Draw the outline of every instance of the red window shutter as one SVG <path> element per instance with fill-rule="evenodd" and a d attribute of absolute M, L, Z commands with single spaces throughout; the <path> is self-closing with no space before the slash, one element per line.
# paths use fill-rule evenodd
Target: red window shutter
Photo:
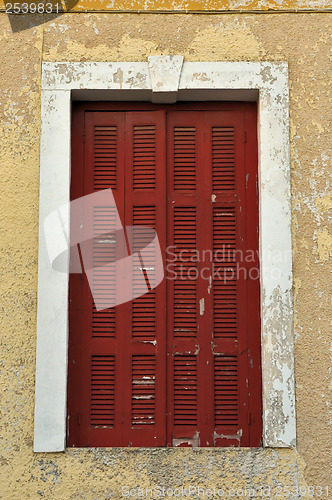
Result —
<path fill-rule="evenodd" d="M 197 129 L 200 113 L 179 114 L 169 112 L 168 117 L 168 186 L 168 217 L 169 273 L 167 284 L 168 302 L 168 358 L 167 379 L 168 391 L 168 445 L 184 446 L 193 445 L 199 435 L 200 429 L 199 410 L 200 412 L 199 371 L 197 351 L 199 347 L 198 332 L 199 319 L 197 310 L 200 280 L 191 279 L 190 273 L 196 273 L 197 267 L 191 259 L 198 246 L 197 238 L 199 202 L 197 194 L 197 177 L 200 160 L 199 137 Z"/>
<path fill-rule="evenodd" d="M 165 362 L 166 358 L 165 299 L 165 284 L 134 300 L 118 306 L 97 311 L 85 276 L 72 275 L 70 283 L 71 309 L 70 315 L 69 386 L 69 446 L 161 446 L 165 444 Z M 83 196 L 103 189 L 112 188 L 123 226 L 142 225 L 157 230 L 161 248 L 165 252 L 166 197 L 165 188 L 165 112 L 135 113 L 111 112 L 85 112 L 85 150 L 83 182 L 81 168 L 73 172 L 74 197 Z M 94 293 L 105 297 L 105 308 L 110 291 L 121 277 L 103 273 L 94 269 Z M 96 238 L 92 246 L 94 268 L 102 265 L 116 258 L 114 247 Z M 96 207 L 92 217 L 93 227 L 99 230 L 103 227 L 108 208 Z M 136 290 L 143 271 L 135 267 L 132 274 L 132 282 L 127 284 Z M 142 268 L 154 264 L 152 255 L 142 264 Z"/>
<path fill-rule="evenodd" d="M 132 375 L 128 387 L 127 407 L 126 414 L 128 418 L 125 428 L 127 432 L 126 446 L 165 446 L 166 410 L 166 388 L 165 384 L 166 364 L 166 313 L 165 309 L 166 289 L 166 279 L 158 287 L 126 304 L 124 330 L 130 332 L 130 338 L 125 347 L 127 354 L 125 372 Z M 156 230 L 163 254 L 166 248 L 166 194 L 165 190 L 166 174 L 165 143 L 165 114 L 162 110 L 154 112 L 130 112 L 126 113 L 127 152 L 125 190 L 126 194 L 125 207 L 125 219 L 128 226 L 146 226 Z M 142 262 L 142 266 L 151 269 L 155 266 L 153 251 Z M 136 269 L 133 274 L 133 289 L 136 288 L 136 272 L 142 273 Z M 153 282 L 153 269 L 148 275 Z M 139 243 L 144 244 L 144 237 Z"/>
<path fill-rule="evenodd" d="M 73 115 L 73 144 L 72 199 L 111 187 L 123 226 L 147 226 L 157 231 L 168 277 L 157 287 L 127 303 L 97 312 L 85 275 L 70 275 L 70 317 L 68 415 L 68 445 L 76 446 L 259 446 L 261 435 L 261 391 L 259 317 L 259 280 L 248 278 L 250 267 L 258 267 L 258 209 L 257 190 L 256 111 L 254 105 L 231 104 L 220 106 L 218 111 L 198 109 L 186 110 L 145 105 L 148 110 L 128 111 L 86 111 L 83 104 Z M 95 267 L 116 258 L 116 249 L 96 239 L 91 247 Z M 142 270 L 154 267 L 154 255 L 152 250 L 134 270 L 128 287 L 140 291 Z M 109 285 L 121 280 L 121 276 L 107 275 L 107 279 L 96 270 L 94 275 L 95 293 L 102 297 Z M 100 206 L 91 216 L 92 223 L 99 228 L 104 224 L 105 207 Z M 145 246 L 149 238 L 144 233 L 134 238 L 134 244 Z M 247 248 L 255 254 L 254 263 L 245 260 Z M 83 123 L 86 137 L 83 143 Z"/>
<path fill-rule="evenodd" d="M 212 230 L 215 277 L 213 281 L 214 342 L 213 352 L 214 366 L 214 446 L 249 446 L 248 392 L 246 387 L 248 359 L 248 351 L 245 313 L 247 309 L 246 298 L 246 276 L 239 271 L 244 265 L 246 224 L 245 194 L 244 115 L 240 113 L 224 113 L 221 117 L 216 114 L 210 113 L 208 126 L 212 144 L 212 153 L 211 164 L 213 193 L 216 197 L 212 207 Z"/>
<path fill-rule="evenodd" d="M 173 263 L 169 263 L 168 298 L 168 350 L 170 354 L 168 361 L 168 444 L 178 446 L 248 446 L 253 443 L 249 434 L 250 413 L 247 384 L 249 365 L 246 269 L 238 270 L 246 265 L 243 259 L 246 247 L 247 219 L 252 217 L 246 203 L 245 184 L 246 180 L 245 159 L 245 122 L 243 110 L 228 112 L 168 112 L 168 222 L 168 244 L 172 247 Z M 257 209 L 257 200 L 251 210 L 254 214 Z"/>

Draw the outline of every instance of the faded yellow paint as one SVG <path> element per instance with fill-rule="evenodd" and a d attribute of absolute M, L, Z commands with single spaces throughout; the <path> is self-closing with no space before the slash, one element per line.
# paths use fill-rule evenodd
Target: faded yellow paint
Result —
<path fill-rule="evenodd" d="M 183 55 L 187 61 L 204 60 L 208 52 L 210 61 L 220 60 L 222 53 L 222 60 L 256 60 L 265 53 L 263 49 L 248 27 L 240 21 L 236 21 L 234 25 L 228 25 L 224 28 L 217 26 L 210 26 L 195 33 Z M 88 42 L 68 40 L 66 44 L 66 61 L 86 61 L 93 60 L 97 61 L 124 60 L 129 61 L 146 60 L 148 56 L 161 55 L 163 52 L 157 40 L 144 39 L 124 33 L 115 45 L 99 44 L 95 43 L 92 36 Z M 51 46 L 44 51 L 43 60 L 50 61 L 59 60 L 59 50 L 63 51 L 63 47 Z M 93 24 L 90 20 L 84 25 L 92 35 Z"/>
<path fill-rule="evenodd" d="M 16 17 L 14 34 L 6 14 L 0 16 L 0 54 L 2 77 L 0 81 L 1 151 L 2 191 L 0 201 L 1 241 L 0 261 L 1 327 L 2 358 L 0 362 L 0 381 L 2 389 L 1 413 L 0 492 L 4 500 L 28 498 L 89 499 L 121 498 L 121 486 L 139 487 L 195 485 L 208 487 L 237 488 L 268 486 L 272 488 L 271 498 L 276 498 L 276 486 L 328 485 L 330 480 L 331 448 L 331 364 L 329 351 L 331 310 L 329 301 L 331 260 L 328 256 L 331 244 L 329 178 L 331 171 L 331 143 L 326 132 L 331 126 L 331 100 L 326 77 L 331 66 L 328 51 L 332 22 L 328 14 L 205 15 L 95 14 L 51 16 L 46 24 L 40 25 L 42 17 Z M 288 61 L 290 70 L 291 168 L 293 204 L 294 300 L 296 343 L 296 379 L 298 450 L 176 449 L 126 450 L 72 449 L 60 454 L 36 454 L 32 453 L 37 287 L 38 214 L 41 61 L 123 61 L 146 60 L 147 55 L 180 54 L 190 61 L 249 60 Z"/>
<path fill-rule="evenodd" d="M 329 193 L 322 197 L 317 197 L 315 201 L 316 206 L 322 211 L 325 212 L 329 212 L 327 211 L 332 210 L 332 194 L 330 193 Z"/>
<path fill-rule="evenodd" d="M 68 61 L 103 61 L 118 60 L 124 58 L 128 61 L 144 60 L 151 55 L 160 55 L 162 51 L 159 51 L 157 42 L 151 42 L 147 40 L 142 43 L 141 39 L 129 36 L 128 34 L 124 34 L 119 41 L 118 46 L 109 46 L 105 44 L 95 45 L 80 43 L 75 43 L 68 39 L 67 47 L 68 53 Z M 44 55 L 44 61 L 54 61 L 57 57 L 57 48 L 50 47 L 49 51 Z"/>
<path fill-rule="evenodd" d="M 261 45 L 245 22 L 235 20 L 233 25 L 228 25 L 224 27 L 216 26 L 210 26 L 196 33 L 185 54 L 185 59 L 189 61 L 201 60 L 205 60 L 208 51 L 210 61 L 217 61 L 221 59 L 225 61 L 240 60 L 258 60 L 264 51 Z"/>
<path fill-rule="evenodd" d="M 138 0 L 121 0 L 117 1 L 111 0 L 107 1 L 103 0 L 73 0 L 69 1 L 59 0 L 51 0 L 46 3 L 52 3 L 53 7 L 53 11 L 76 12 L 135 12 L 139 11 L 152 12 L 202 12 L 211 11 L 215 12 L 232 11 L 241 11 L 248 12 L 252 11 L 263 12 L 276 11 L 274 12 L 301 11 L 315 11 L 319 10 L 326 11 L 332 9 L 329 0 L 317 0 L 314 2 L 311 0 L 285 0 L 281 2 L 277 0 L 150 0 L 146 1 Z M 5 6 L 9 3 L 5 0 L 0 0 L 0 10 L 5 10 Z M 26 3 L 31 4 L 39 3 L 32 0 L 27 2 L 20 0 L 20 4 Z"/>
<path fill-rule="evenodd" d="M 320 228 L 317 232 L 317 237 L 316 235 L 317 243 L 317 251 L 319 258 L 320 263 L 321 262 L 325 262 L 329 260 L 328 259 L 332 257 L 332 234 L 330 234 L 328 230 L 326 228 L 322 230 Z"/>

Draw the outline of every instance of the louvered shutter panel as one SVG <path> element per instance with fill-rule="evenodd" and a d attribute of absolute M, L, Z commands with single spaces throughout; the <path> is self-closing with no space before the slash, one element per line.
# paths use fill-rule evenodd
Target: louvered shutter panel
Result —
<path fill-rule="evenodd" d="M 134 265 L 128 287 L 141 295 L 129 302 L 97 311 L 85 275 L 70 275 L 70 318 L 68 412 L 68 446 L 228 446 L 259 446 L 261 433 L 261 395 L 259 317 L 259 280 L 247 279 L 250 265 L 246 261 L 246 248 L 258 252 L 258 220 L 255 110 L 253 105 L 230 104 L 218 111 L 188 110 L 114 111 L 82 111 L 73 114 L 73 146 L 72 199 L 111 188 L 123 226 L 129 229 L 115 247 L 107 238 L 95 238 L 88 242 L 95 268 L 93 276 L 94 292 L 106 304 L 122 276 L 121 272 L 100 273 L 98 267 L 121 256 L 123 249 L 144 248 L 150 241 L 149 232 L 131 233 L 130 227 L 144 226 L 157 231 L 168 279 L 146 293 L 154 279 L 155 251 L 153 247 Z M 90 216 L 90 223 L 96 232 L 102 229 L 109 214 L 102 204 Z M 86 142 L 78 132 L 84 117 Z M 250 139 L 245 146 L 245 128 Z M 258 267 L 258 256 L 251 265 Z"/>
<path fill-rule="evenodd" d="M 86 277 L 72 278 L 72 291 L 81 297 L 81 310 L 71 318 L 72 328 L 79 349 L 69 357 L 71 362 L 79 366 L 77 379 L 79 398 L 75 393 L 75 389 L 71 388 L 69 396 L 76 400 L 76 404 L 71 404 L 70 416 L 76 429 L 68 443 L 77 446 L 161 446 L 165 444 L 165 360 L 166 356 L 165 323 L 165 285 L 161 284 L 150 291 L 132 301 L 113 307 L 107 307 L 110 298 L 115 299 L 116 286 L 124 277 L 119 273 L 116 277 L 113 271 L 100 270 L 99 267 L 124 255 L 122 246 L 128 243 L 129 231 L 117 245 L 110 243 L 112 239 L 100 237 L 88 241 L 93 263 L 93 292 L 106 308 L 97 311 Z M 111 188 L 123 226 L 145 226 L 157 230 L 161 247 L 165 253 L 165 118 L 163 112 L 140 113 L 106 112 L 87 112 L 85 118 L 85 141 L 84 182 L 81 188 L 80 196 Z M 149 267 L 149 287 L 153 282 L 153 273 L 154 257 L 152 249 L 140 266 L 132 268 L 132 278 L 124 284 L 136 293 L 142 286 L 142 275 L 145 267 Z M 110 207 L 103 205 L 94 207 L 94 213 L 87 216 L 95 234 L 109 228 Z M 150 241 L 143 231 L 140 243 L 142 248 Z"/>
<path fill-rule="evenodd" d="M 247 382 L 248 378 L 248 360 L 247 309 L 247 270 L 245 258 L 246 242 L 246 220 L 245 187 L 246 175 L 244 150 L 244 113 L 240 111 L 231 113 L 210 113 L 206 121 L 207 132 L 211 145 L 209 158 L 212 177 L 212 190 L 213 202 L 211 206 L 213 262 L 214 268 L 213 291 L 211 298 L 213 302 L 213 337 L 214 423 L 213 434 L 214 446 L 248 446 L 250 442 L 249 437 L 249 411 Z"/>
<path fill-rule="evenodd" d="M 119 411 L 121 399 L 121 388 L 117 374 L 121 371 L 121 357 L 117 355 L 122 321 L 122 312 L 120 308 L 108 308 L 109 300 L 115 292 L 114 284 L 118 278 L 113 272 L 97 269 L 109 262 L 117 259 L 118 245 L 113 245 L 107 237 L 99 236 L 104 231 L 109 231 L 112 209 L 108 206 L 96 204 L 92 213 L 84 214 L 84 225 L 85 237 L 79 246 L 85 251 L 81 255 L 88 255 L 93 267 L 93 292 L 105 308 L 97 312 L 87 278 L 85 274 L 70 276 L 70 337 L 69 348 L 68 425 L 69 431 L 68 442 L 69 446 L 105 446 L 114 442 L 120 434 L 121 418 Z M 107 113 L 85 112 L 81 118 L 86 132 L 80 136 L 80 146 L 74 141 L 73 153 L 74 167 L 72 173 L 71 199 L 77 198 L 111 188 L 113 193 L 120 217 L 124 220 L 124 179 L 123 174 L 125 162 L 124 147 L 125 117 L 124 113 Z M 83 268 L 87 263 L 82 259 Z"/>
<path fill-rule="evenodd" d="M 167 281 L 168 305 L 168 379 L 168 445 L 173 446 L 195 446 L 200 445 L 205 425 L 204 389 L 203 382 L 204 378 L 203 357 L 200 352 L 201 342 L 201 329 L 202 317 L 200 313 L 203 281 L 199 279 L 200 265 L 195 259 L 195 252 L 203 246 L 201 226 L 202 220 L 201 210 L 202 192 L 199 188 L 199 166 L 203 164 L 204 153 L 202 149 L 203 135 L 200 126 L 201 112 L 175 113 L 169 112 L 168 117 L 168 213 L 169 277 Z"/>
<path fill-rule="evenodd" d="M 166 371 L 166 313 L 165 309 L 166 285 L 165 279 L 158 287 L 126 304 L 126 329 L 129 333 L 126 346 L 127 351 L 125 372 L 131 374 L 125 415 L 127 422 L 124 429 L 127 433 L 126 442 L 132 446 L 164 446 L 166 433 L 166 385 L 165 381 Z M 162 110 L 154 112 L 130 112 L 126 114 L 126 135 L 127 145 L 125 189 L 126 193 L 125 208 L 127 226 L 142 226 L 154 229 L 158 235 L 160 246 L 164 257 L 166 246 L 166 194 L 165 190 L 166 174 L 165 141 L 165 114 Z M 143 271 L 148 279 L 149 284 L 153 284 L 156 271 L 155 266 L 155 253 L 156 249 L 152 248 L 141 261 L 141 265 L 133 269 L 132 284 L 134 291 L 138 286 L 138 281 Z M 136 244 L 140 247 L 148 243 L 149 237 L 144 233 L 137 236 Z"/>
<path fill-rule="evenodd" d="M 239 251 L 245 250 L 245 205 L 244 126 L 243 113 L 188 112 L 183 114 L 174 112 L 168 114 L 168 189 L 169 195 L 168 220 L 173 222 L 168 226 L 168 240 L 172 250 L 168 287 L 168 312 L 169 316 L 168 347 L 170 354 L 168 364 L 168 412 L 171 417 L 168 427 L 168 444 L 176 446 L 238 446 L 249 445 L 248 428 L 248 397 L 246 388 L 248 357 L 246 326 L 246 277 L 237 275 L 237 264 L 241 265 Z"/>

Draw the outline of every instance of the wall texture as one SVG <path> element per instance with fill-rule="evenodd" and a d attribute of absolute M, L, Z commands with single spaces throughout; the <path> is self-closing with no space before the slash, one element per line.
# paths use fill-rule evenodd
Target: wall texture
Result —
<path fill-rule="evenodd" d="M 330 38 L 332 22 L 330 14 L 229 14 L 215 15 L 113 14 L 52 14 L 44 25 L 39 16 L 17 17 L 15 34 L 6 14 L 0 14 L 0 60 L 1 174 L 2 190 L 0 199 L 1 339 L 2 357 L 0 361 L 1 400 L 0 498 L 9 499 L 35 498 L 86 499 L 121 498 L 121 485 L 148 487 L 157 485 L 173 487 L 193 483 L 208 487 L 238 488 L 268 486 L 275 489 L 270 498 L 276 498 L 277 485 L 328 485 L 330 477 L 332 420 L 331 375 L 331 314 L 329 273 L 331 269 L 332 241 L 331 217 L 332 201 L 329 182 L 331 175 L 331 141 L 327 138 L 331 125 L 331 94 L 328 77 L 331 67 Z M 145 61 L 148 55 L 181 54 L 188 61 L 288 61 L 290 74 L 291 159 L 292 184 L 295 336 L 296 340 L 296 384 L 298 441 L 296 450 L 196 450 L 182 449 L 138 450 L 69 450 L 62 454 L 32 454 L 36 320 L 40 111 L 41 61 Z M 301 498 L 293 493 L 289 498 Z"/>

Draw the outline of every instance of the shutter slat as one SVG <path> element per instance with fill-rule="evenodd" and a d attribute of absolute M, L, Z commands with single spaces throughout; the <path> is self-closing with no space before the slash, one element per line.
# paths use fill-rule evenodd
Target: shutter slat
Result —
<path fill-rule="evenodd" d="M 197 300 L 196 293 L 196 281 L 190 278 L 190 273 L 195 266 L 194 262 L 187 262 L 187 258 L 196 248 L 196 207 L 174 207 L 174 214 L 173 227 L 174 234 L 173 238 L 174 246 L 174 253 L 176 256 L 174 271 L 179 279 L 174 280 L 174 294 L 173 298 L 174 310 L 174 338 L 187 338 L 194 337 L 197 331 L 196 318 L 196 304 Z M 183 252 L 184 249 L 187 250 L 186 255 L 182 254 L 180 259 L 179 252 Z"/>
<path fill-rule="evenodd" d="M 115 210 L 98 206 L 94 208 L 93 219 L 93 226 L 95 237 L 93 241 L 93 291 L 94 297 L 98 298 L 103 297 L 105 306 L 108 310 L 97 311 L 94 302 L 92 305 L 92 338 L 105 337 L 115 337 L 116 315 L 114 308 L 108 308 L 110 304 L 115 302 L 115 285 L 116 277 L 113 269 L 111 267 L 107 272 L 98 270 L 98 267 L 102 267 L 116 260 L 116 250 L 115 237 L 112 233 L 112 228 L 115 233 Z"/>
<path fill-rule="evenodd" d="M 156 183 L 156 129 L 155 125 L 134 125 L 133 130 L 133 190 L 146 190 L 155 189 Z"/>
<path fill-rule="evenodd" d="M 235 132 L 233 127 L 212 127 L 212 178 L 213 192 L 222 191 L 235 191 Z"/>
<path fill-rule="evenodd" d="M 109 188 L 116 189 L 117 180 L 116 176 L 117 154 L 117 126 L 102 127 L 100 126 L 94 126 L 94 167 L 93 171 L 94 179 L 94 190 L 96 191 Z"/>
<path fill-rule="evenodd" d="M 90 411 L 90 424 L 93 426 L 105 426 L 109 427 L 114 426 L 115 398 L 114 399 L 115 389 L 115 356 L 101 356 L 93 355 L 91 359 L 91 388 Z"/>
<path fill-rule="evenodd" d="M 215 426 L 222 426 L 227 425 L 238 426 L 238 400 L 239 396 L 238 387 L 239 383 L 238 376 L 238 363 L 237 356 L 214 356 L 214 389 L 215 395 L 214 399 L 215 409 Z"/>
<path fill-rule="evenodd" d="M 174 425 L 197 425 L 197 360 L 196 356 L 174 356 Z"/>
<path fill-rule="evenodd" d="M 214 338 L 237 338 L 237 313 L 238 301 L 237 282 L 238 284 L 237 268 L 234 264 L 234 250 L 236 250 L 236 216 L 234 207 L 213 207 L 213 254 L 215 258 L 215 268 L 217 279 L 214 280 L 213 296 L 214 298 Z"/>
<path fill-rule="evenodd" d="M 137 339 L 144 340 L 150 340 L 155 338 L 156 328 L 156 298 L 155 291 L 151 290 L 149 294 L 146 294 L 133 300 L 132 305 L 132 336 Z M 154 206 L 133 206 L 133 225 L 150 227 L 155 229 L 156 225 L 156 210 Z M 143 249 L 145 245 L 144 233 L 142 236 L 136 239 L 136 244 Z M 147 267 L 154 265 L 153 259 L 153 255 L 150 263 L 149 259 L 145 259 L 144 265 Z M 133 285 L 135 288 L 135 275 L 140 279 L 141 277 L 141 271 L 137 269 L 134 273 L 134 281 Z"/>
<path fill-rule="evenodd" d="M 180 190 L 195 191 L 196 187 L 196 136 L 195 127 L 190 128 L 182 127 L 174 127 L 173 135 L 174 133 L 174 190 Z"/>
<path fill-rule="evenodd" d="M 145 425 L 155 425 L 155 401 L 156 393 L 155 381 L 156 377 L 155 356 L 153 355 L 147 356 L 133 355 L 132 360 L 132 426 Z"/>

